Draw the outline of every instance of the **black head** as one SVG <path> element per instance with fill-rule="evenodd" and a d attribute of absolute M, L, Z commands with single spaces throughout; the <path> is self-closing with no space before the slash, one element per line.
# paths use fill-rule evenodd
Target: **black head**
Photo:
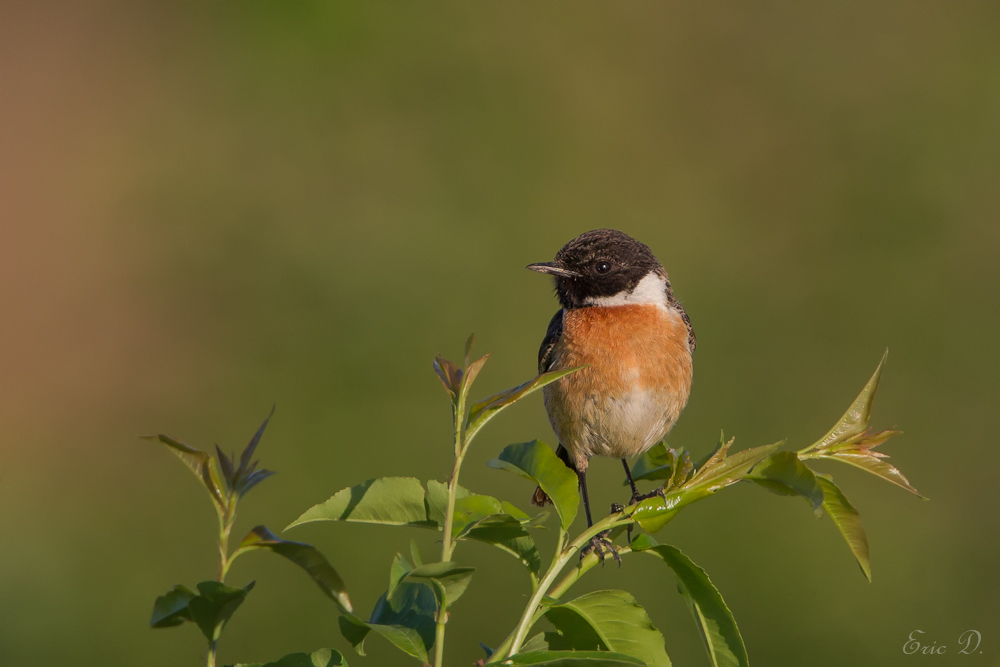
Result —
<path fill-rule="evenodd" d="M 632 292 L 643 278 L 652 273 L 666 279 L 662 266 L 646 245 L 617 230 L 599 229 L 582 234 L 568 243 L 558 252 L 554 261 L 529 265 L 528 269 L 553 275 L 556 279 L 556 290 L 561 304 L 566 308 L 577 308 L 585 305 L 592 300 Z"/>

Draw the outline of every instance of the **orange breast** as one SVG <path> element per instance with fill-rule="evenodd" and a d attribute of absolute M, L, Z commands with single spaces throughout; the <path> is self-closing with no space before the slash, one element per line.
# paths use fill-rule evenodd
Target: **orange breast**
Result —
<path fill-rule="evenodd" d="M 678 393 L 689 393 L 692 369 L 687 328 L 677 313 L 652 305 L 629 305 L 613 307 L 595 307 L 571 310 L 565 314 L 563 336 L 556 350 L 558 366 L 562 368 L 584 365 L 591 367 L 571 376 L 579 383 L 600 383 L 606 392 L 618 392 L 634 388 L 662 389 Z"/>
<path fill-rule="evenodd" d="M 687 329 L 678 312 L 653 305 L 628 305 L 609 307 L 594 307 L 568 310 L 564 317 L 562 337 L 553 351 L 553 369 L 585 365 L 589 366 L 546 388 L 546 405 L 553 427 L 563 444 L 585 469 L 586 459 L 595 455 L 626 457 L 637 455 L 657 442 L 673 425 L 687 401 L 691 386 L 692 364 Z"/>

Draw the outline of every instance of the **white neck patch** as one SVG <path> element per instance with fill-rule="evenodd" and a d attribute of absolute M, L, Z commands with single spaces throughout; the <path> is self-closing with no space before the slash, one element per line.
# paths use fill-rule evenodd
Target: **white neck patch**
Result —
<path fill-rule="evenodd" d="M 595 297 L 586 300 L 585 304 L 589 306 L 598 306 L 602 307 L 645 304 L 650 305 L 655 305 L 666 308 L 667 303 L 666 287 L 667 283 L 666 278 L 650 271 L 631 291 L 623 291 L 609 297 Z"/>

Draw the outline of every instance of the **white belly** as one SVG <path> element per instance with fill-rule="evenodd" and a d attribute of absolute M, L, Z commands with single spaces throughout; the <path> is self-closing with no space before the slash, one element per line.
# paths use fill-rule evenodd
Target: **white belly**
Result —
<path fill-rule="evenodd" d="M 615 397 L 593 394 L 584 399 L 579 418 L 559 424 L 553 424 L 560 439 L 578 460 L 595 456 L 604 456 L 616 458 L 629 458 L 643 453 L 660 440 L 673 424 L 681 406 L 676 405 L 676 399 L 667 392 L 637 388 L 628 393 Z"/>

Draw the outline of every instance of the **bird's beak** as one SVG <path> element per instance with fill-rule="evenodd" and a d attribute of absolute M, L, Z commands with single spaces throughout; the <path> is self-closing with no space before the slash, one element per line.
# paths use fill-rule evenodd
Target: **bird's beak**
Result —
<path fill-rule="evenodd" d="M 549 274 L 559 277 L 570 278 L 578 278 L 581 274 L 567 269 L 558 263 L 554 262 L 545 262 L 541 263 L 529 264 L 526 268 L 533 271 Z"/>

